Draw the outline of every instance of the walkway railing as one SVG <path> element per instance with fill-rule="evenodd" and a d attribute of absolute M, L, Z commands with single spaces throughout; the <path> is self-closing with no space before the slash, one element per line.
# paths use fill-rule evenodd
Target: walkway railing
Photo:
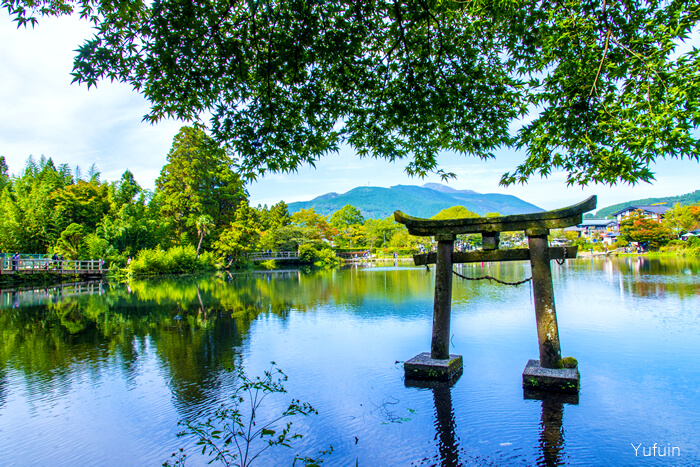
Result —
<path fill-rule="evenodd" d="M 298 251 L 272 251 L 268 252 L 256 252 L 247 254 L 247 259 L 254 262 L 259 261 L 263 261 L 279 259 L 283 259 L 287 260 L 298 259 Z"/>
<path fill-rule="evenodd" d="M 103 265 L 105 263 L 101 260 L 53 260 L 50 258 L 40 258 L 36 259 L 23 257 L 19 259 L 3 258 L 0 262 L 0 274 L 15 273 L 15 272 L 28 273 L 43 273 L 45 272 L 57 274 L 83 274 L 90 273 L 101 274 L 106 270 Z"/>

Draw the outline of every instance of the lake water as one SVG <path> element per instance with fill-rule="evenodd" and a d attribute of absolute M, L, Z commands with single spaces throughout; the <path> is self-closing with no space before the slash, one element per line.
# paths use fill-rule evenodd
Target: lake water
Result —
<path fill-rule="evenodd" d="M 191 438 L 177 438 L 179 419 L 200 420 L 228 401 L 239 381 L 227 368 L 240 367 L 251 377 L 263 374 L 273 360 L 288 376 L 287 394 L 265 400 L 259 415 L 264 418 L 279 414 L 292 397 L 312 404 L 320 414 L 294 419 L 293 429 L 305 436 L 286 447 L 267 449 L 252 465 L 291 465 L 295 454 L 311 455 L 332 445 L 335 452 L 326 457 L 326 465 L 632 465 L 700 465 L 700 261 L 633 257 L 571 260 L 562 266 L 552 263 L 562 354 L 578 358 L 582 387 L 578 398 L 523 393 L 520 376 L 528 360 L 539 356 L 530 285 L 516 287 L 454 278 L 451 351 L 464 356 L 464 373 L 453 386 L 418 387 L 404 383 L 402 362 L 430 348 L 434 273 L 421 268 L 397 266 L 343 269 L 304 274 L 297 271 L 133 281 L 129 284 L 98 284 L 0 294 L 0 465 L 161 465 L 180 446 L 190 454 L 186 465 L 205 464 Z M 515 282 L 529 276 L 529 263 L 466 265 L 458 270 L 469 277 L 489 275 Z"/>

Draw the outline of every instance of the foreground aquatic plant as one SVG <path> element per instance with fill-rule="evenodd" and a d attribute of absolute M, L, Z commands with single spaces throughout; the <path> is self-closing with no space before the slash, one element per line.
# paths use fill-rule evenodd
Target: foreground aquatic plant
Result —
<path fill-rule="evenodd" d="M 216 411 L 214 415 L 203 422 L 186 420 L 179 423 L 186 428 L 177 435 L 195 437 L 203 455 L 210 458 L 209 463 L 217 462 L 226 466 L 249 466 L 266 450 L 275 446 L 291 447 L 290 443 L 296 439 L 303 438 L 301 434 L 292 432 L 292 421 L 287 419 L 299 415 L 306 416 L 319 413 L 309 404 L 294 398 L 282 413 L 268 420 L 259 420 L 259 410 L 264 400 L 271 394 L 287 392 L 282 384 L 288 377 L 272 361 L 270 370 L 264 372 L 264 377 L 249 378 L 242 369 L 235 370 L 241 383 L 232 396 L 233 405 L 222 404 Z M 311 466 L 322 464 L 322 457 L 331 453 L 334 449 L 331 445 L 327 451 L 320 451 L 317 458 L 296 455 L 294 461 L 294 465 L 298 460 L 302 465 Z M 171 461 L 167 461 L 162 465 L 184 467 L 188 455 L 181 447 L 179 452 L 173 453 Z"/>

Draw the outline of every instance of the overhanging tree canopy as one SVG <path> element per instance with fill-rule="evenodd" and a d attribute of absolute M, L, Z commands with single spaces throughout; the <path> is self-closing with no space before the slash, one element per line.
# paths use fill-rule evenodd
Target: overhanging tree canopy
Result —
<path fill-rule="evenodd" d="M 74 80 L 91 86 L 106 78 L 129 83 L 153 104 L 146 118 L 153 121 L 169 116 L 191 121 L 210 111 L 212 136 L 233 151 L 242 174 L 250 178 L 269 171 L 294 171 L 303 163 L 311 164 L 343 143 L 351 145 L 359 155 L 406 161 L 408 174 L 423 176 L 430 172 L 451 176 L 438 167 L 436 157 L 444 149 L 488 159 L 498 147 L 525 148 L 528 158 L 500 180 L 503 185 L 527 181 L 531 176 L 564 169 L 570 184 L 635 182 L 654 179 L 648 165 L 661 157 L 698 159 L 700 62 L 696 48 L 683 53 L 676 46 L 690 37 L 700 18 L 700 0 L 565 0 L 559 1 L 471 0 L 338 1 L 304 0 L 168 0 L 142 1 L 0 0 L 20 24 L 35 23 L 35 16 L 64 14 L 75 10 L 95 24 L 96 35 L 80 47 L 74 65 Z"/>

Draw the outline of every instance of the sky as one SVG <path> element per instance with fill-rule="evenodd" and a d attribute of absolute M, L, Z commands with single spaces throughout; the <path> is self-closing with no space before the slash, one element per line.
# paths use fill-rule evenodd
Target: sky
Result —
<path fill-rule="evenodd" d="M 101 173 L 102 180 L 115 181 L 127 169 L 133 172 L 137 181 L 145 188 L 153 189 L 175 135 L 185 122 L 166 120 L 154 125 L 141 121 L 149 108 L 148 102 L 127 85 L 105 81 L 88 90 L 86 85 L 71 84 L 72 63 L 76 48 L 92 35 L 89 24 L 71 17 L 57 18 L 40 18 L 36 28 L 17 29 L 6 11 L 0 13 L 0 155 L 5 157 L 11 174 L 20 174 L 30 155 L 51 157 L 56 165 L 66 163 L 72 167 L 79 166 L 83 175 L 94 162 Z M 607 186 L 567 187 L 564 173 L 555 173 L 547 179 L 534 178 L 526 185 L 501 187 L 498 183 L 502 173 L 513 171 L 526 155 L 510 150 L 497 152 L 495 160 L 485 161 L 476 158 L 447 153 L 439 158 L 440 168 L 457 174 L 457 179 L 446 183 L 450 187 L 482 193 L 500 193 L 513 195 L 547 210 L 574 204 L 594 194 L 598 196 L 598 208 L 641 198 L 680 195 L 699 189 L 700 163 L 686 160 L 661 160 L 651 168 L 657 175 L 653 184 Z M 409 177 L 404 170 L 405 165 L 371 158 L 359 159 L 349 147 L 343 147 L 339 153 L 325 157 L 314 168 L 304 167 L 292 174 L 269 174 L 247 186 L 252 205 L 304 201 L 329 192 L 344 193 L 358 186 L 420 185 L 430 182 L 445 183 L 435 176 L 423 179 Z"/>

